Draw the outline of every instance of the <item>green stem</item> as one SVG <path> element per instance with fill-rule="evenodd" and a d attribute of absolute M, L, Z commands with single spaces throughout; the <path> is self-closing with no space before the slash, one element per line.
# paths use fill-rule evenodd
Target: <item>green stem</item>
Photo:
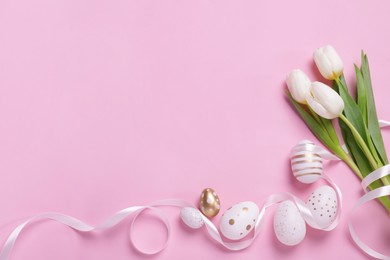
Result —
<path fill-rule="evenodd" d="M 350 122 L 343 114 L 339 114 L 341 115 L 339 116 L 350 129 L 352 132 L 358 143 L 367 157 L 367 158 L 374 169 L 378 169 L 378 165 L 372 155 L 369 149 L 365 143 L 363 139 L 360 135 L 356 129 Z"/>
<path fill-rule="evenodd" d="M 355 174 L 362 180 L 364 178 L 360 171 L 358 167 L 348 155 L 344 155 L 346 156 L 339 157 L 355 172 Z"/>
<path fill-rule="evenodd" d="M 340 157 L 355 173 L 362 181 L 363 177 L 363 176 L 358 167 L 354 162 L 347 154 L 343 149 L 342 152 L 340 150 L 339 153 Z M 379 201 L 387 211 L 390 215 L 390 199 L 387 197 L 382 197 L 377 199 L 379 200 Z M 373 188 L 370 186 L 368 187 L 372 190 Z"/>
<path fill-rule="evenodd" d="M 356 139 L 356 140 L 366 156 L 371 165 L 374 169 L 378 169 L 380 167 L 375 160 L 372 155 L 369 149 L 363 139 L 360 135 L 356 129 L 346 117 L 342 114 L 340 114 L 339 118 L 349 127 L 353 134 Z M 386 185 L 390 185 L 390 184 L 389 180 L 385 178 L 381 178 L 382 182 Z"/>

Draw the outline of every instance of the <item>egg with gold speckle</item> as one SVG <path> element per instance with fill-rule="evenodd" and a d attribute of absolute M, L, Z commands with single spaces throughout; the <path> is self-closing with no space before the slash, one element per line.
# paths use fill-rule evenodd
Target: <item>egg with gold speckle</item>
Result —
<path fill-rule="evenodd" d="M 277 239 L 283 244 L 289 246 L 294 246 L 300 243 L 304 238 L 306 234 L 306 224 L 299 211 L 295 203 L 290 200 L 286 200 L 279 204 L 275 211 L 274 220 L 274 229 Z"/>
<path fill-rule="evenodd" d="M 203 214 L 208 217 L 211 218 L 215 216 L 219 213 L 220 209 L 220 200 L 218 196 L 214 190 L 210 188 L 207 188 L 202 191 L 200 199 L 200 209 Z"/>
<path fill-rule="evenodd" d="M 227 238 L 233 240 L 238 240 L 243 238 L 251 232 L 254 227 L 258 217 L 259 213 L 259 209 L 257 205 L 253 202 L 249 201 L 245 201 L 237 204 L 228 209 L 223 215 L 219 225 L 221 233 Z"/>
<path fill-rule="evenodd" d="M 335 218 L 336 220 L 338 203 L 337 196 L 335 190 L 331 187 L 327 185 L 323 185 L 318 188 L 307 198 L 306 203 L 307 207 L 309 208 L 312 214 L 314 219 L 320 227 L 325 228 L 330 226 L 334 222 Z"/>
<path fill-rule="evenodd" d="M 191 228 L 196 229 L 197 229 L 203 226 L 204 222 L 202 216 L 202 214 L 198 209 L 190 207 L 183 207 L 180 212 L 180 216 L 182 220 L 185 224 Z"/>

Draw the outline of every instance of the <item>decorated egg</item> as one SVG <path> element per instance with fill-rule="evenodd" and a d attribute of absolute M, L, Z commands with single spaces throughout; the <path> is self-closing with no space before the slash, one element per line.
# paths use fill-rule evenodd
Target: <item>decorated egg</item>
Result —
<path fill-rule="evenodd" d="M 196 229 L 197 229 L 203 226 L 204 223 L 201 212 L 198 210 L 194 208 L 190 207 L 185 207 L 181 209 L 180 214 L 182 220 L 185 224 L 191 228 Z"/>
<path fill-rule="evenodd" d="M 233 240 L 237 240 L 241 239 L 247 235 L 253 229 L 259 214 L 259 208 L 255 203 L 250 201 L 245 201 L 247 202 L 242 202 L 235 205 L 228 209 L 223 215 L 220 221 L 219 227 L 222 234 L 227 238 Z"/>
<path fill-rule="evenodd" d="M 220 201 L 218 196 L 214 190 L 210 188 L 207 188 L 202 191 L 200 199 L 200 208 L 202 213 L 206 216 L 210 218 L 214 217 L 215 216 L 219 213 L 220 207 Z"/>
<path fill-rule="evenodd" d="M 296 205 L 290 200 L 287 200 L 279 204 L 279 205 L 275 211 L 274 220 L 274 231 L 278 240 L 282 243 L 289 246 L 293 246 L 298 244 L 304 239 L 306 232 L 306 224 L 299 211 Z"/>
<path fill-rule="evenodd" d="M 335 190 L 331 187 L 327 185 L 323 185 L 318 188 L 307 198 L 306 203 L 307 206 L 310 210 L 312 214 L 314 219 L 319 226 L 323 228 L 330 226 L 333 221 L 335 220 L 337 211 L 338 203 L 336 194 Z"/>
<path fill-rule="evenodd" d="M 297 180 L 303 183 L 308 183 L 306 184 L 312 183 L 316 181 L 321 177 L 323 169 L 323 164 L 322 157 L 318 153 L 311 151 L 315 146 L 313 143 L 307 140 L 304 140 L 296 145 L 292 150 L 291 157 L 291 167 L 293 174 Z"/>

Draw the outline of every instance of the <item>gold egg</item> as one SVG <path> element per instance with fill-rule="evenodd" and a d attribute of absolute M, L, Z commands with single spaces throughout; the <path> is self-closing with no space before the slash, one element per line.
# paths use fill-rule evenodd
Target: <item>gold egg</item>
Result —
<path fill-rule="evenodd" d="M 218 196 L 214 190 L 210 188 L 207 188 L 202 191 L 200 198 L 200 209 L 203 214 L 208 217 L 211 218 L 215 216 L 219 213 L 220 207 L 220 201 Z"/>

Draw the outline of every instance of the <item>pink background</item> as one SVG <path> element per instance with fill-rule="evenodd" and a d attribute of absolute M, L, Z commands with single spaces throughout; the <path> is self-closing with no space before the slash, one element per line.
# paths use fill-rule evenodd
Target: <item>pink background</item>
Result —
<path fill-rule="evenodd" d="M 318 184 L 310 186 L 299 184 L 291 176 L 288 161 L 289 149 L 304 137 L 315 140 L 286 101 L 283 93 L 285 76 L 293 68 L 303 68 L 312 79 L 322 80 L 313 64 L 312 55 L 314 49 L 329 43 L 335 46 L 346 64 L 346 78 L 353 84 L 353 63 L 359 63 L 362 47 L 369 54 L 379 116 L 390 120 L 389 94 L 390 44 L 390 5 L 388 1 L 309 1 L 203 1 L 57 0 L 0 0 L 0 242 L 4 241 L 11 230 L 25 218 L 44 211 L 56 211 L 72 215 L 92 224 L 97 224 L 124 207 L 146 203 L 165 198 L 181 198 L 196 203 L 202 188 L 212 187 L 219 193 L 223 211 L 239 201 L 252 200 L 261 205 L 269 194 L 281 191 L 290 191 L 304 199 Z M 140 255 L 128 244 L 126 223 L 109 232 L 83 235 L 51 221 L 40 222 L 28 228 L 15 247 L 12 259 L 287 259 L 367 258 L 351 241 L 347 227 L 351 207 L 361 194 L 358 180 L 343 163 L 327 163 L 325 169 L 340 186 L 345 196 L 345 206 L 340 226 L 331 233 L 315 231 L 309 228 L 307 236 L 301 245 L 291 248 L 280 245 L 273 234 L 271 211 L 267 215 L 262 233 L 249 249 L 239 252 L 228 252 L 211 241 L 204 230 L 191 231 L 182 224 L 175 209 L 164 209 L 168 214 L 173 230 L 168 248 L 159 255 L 148 257 Z M 377 204 L 373 202 L 355 219 L 368 244 L 389 253 L 390 231 L 388 218 Z M 146 217 L 137 228 L 138 242 L 145 247 L 157 247 L 165 236 L 161 224 L 153 218 Z M 390 148 L 390 130 L 383 130 L 388 152 Z"/>

